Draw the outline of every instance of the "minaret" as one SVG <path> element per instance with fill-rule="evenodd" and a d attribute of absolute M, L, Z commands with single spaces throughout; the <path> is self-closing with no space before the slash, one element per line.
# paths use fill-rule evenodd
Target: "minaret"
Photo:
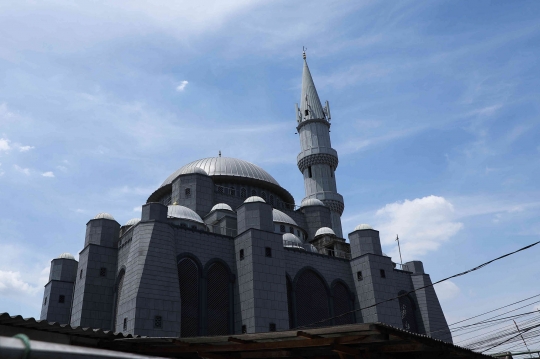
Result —
<path fill-rule="evenodd" d="M 334 173 L 338 164 L 337 152 L 331 147 L 330 134 L 330 110 L 328 101 L 322 106 L 306 61 L 306 55 L 304 50 L 303 55 L 304 62 L 302 80 L 302 88 L 300 104 L 300 109 L 296 106 L 298 124 L 297 128 L 301 144 L 301 151 L 297 158 L 298 166 L 304 177 L 306 198 L 315 198 L 320 200 L 331 210 L 332 228 L 338 237 L 343 238 L 340 218 L 344 208 L 343 198 L 337 191 Z"/>

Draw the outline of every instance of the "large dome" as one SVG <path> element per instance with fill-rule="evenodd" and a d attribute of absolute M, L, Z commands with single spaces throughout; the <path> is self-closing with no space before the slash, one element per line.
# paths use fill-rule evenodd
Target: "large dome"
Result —
<path fill-rule="evenodd" d="M 271 183 L 278 186 L 279 184 L 270 174 L 260 167 L 251 163 L 240 159 L 225 157 L 211 157 L 198 160 L 190 163 L 182 167 L 170 175 L 163 183 L 161 187 L 165 186 L 173 182 L 176 177 L 183 174 L 195 173 L 194 168 L 200 168 L 210 176 L 240 177 L 253 179 Z"/>

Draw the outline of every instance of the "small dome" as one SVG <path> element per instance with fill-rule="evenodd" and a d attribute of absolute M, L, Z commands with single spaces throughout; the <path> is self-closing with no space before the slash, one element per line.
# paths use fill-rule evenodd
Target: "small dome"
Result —
<path fill-rule="evenodd" d="M 290 224 L 296 226 L 298 226 L 298 224 L 288 215 L 283 212 L 276 209 L 273 209 L 272 213 L 273 215 L 273 222 L 277 222 Z"/>
<path fill-rule="evenodd" d="M 132 226 L 140 222 L 140 218 L 133 218 L 131 219 L 127 222 L 126 222 L 125 226 Z"/>
<path fill-rule="evenodd" d="M 108 213 L 102 212 L 104 213 L 100 213 L 95 216 L 94 219 L 102 219 L 115 220 L 113 216 Z"/>
<path fill-rule="evenodd" d="M 282 235 L 283 239 L 283 245 L 284 247 L 295 248 L 304 249 L 303 242 L 295 235 L 291 233 L 286 233 Z"/>
<path fill-rule="evenodd" d="M 301 207 L 316 206 L 325 206 L 323 202 L 321 200 L 314 198 L 304 198 L 301 203 Z"/>
<path fill-rule="evenodd" d="M 244 203 L 259 202 L 266 203 L 264 199 L 258 196 L 252 196 L 248 198 L 244 201 Z"/>
<path fill-rule="evenodd" d="M 168 212 L 167 214 L 169 218 L 177 218 L 184 219 L 204 224 L 203 220 L 201 218 L 197 213 L 190 209 L 186 207 L 178 205 L 169 205 L 168 208 Z"/>
<path fill-rule="evenodd" d="M 354 231 L 360 230 L 364 230 L 369 229 L 373 230 L 373 227 L 369 226 L 371 225 L 365 224 L 361 224 L 357 225 L 354 229 Z"/>
<path fill-rule="evenodd" d="M 304 244 L 304 247 L 306 251 L 314 253 L 318 253 L 318 251 L 316 247 L 312 244 Z"/>
<path fill-rule="evenodd" d="M 315 237 L 322 235 L 330 235 L 335 236 L 335 233 L 331 228 L 327 227 L 323 227 L 319 229 L 318 229 L 315 234 Z"/>
<path fill-rule="evenodd" d="M 74 256 L 71 254 L 67 252 L 66 252 L 64 253 L 63 253 L 56 258 L 59 259 L 68 259 L 75 260 Z"/>
<path fill-rule="evenodd" d="M 197 173 L 198 174 L 208 175 L 208 173 L 203 169 L 199 167 L 192 167 L 187 169 L 186 169 L 183 174 Z"/>
<path fill-rule="evenodd" d="M 214 205 L 211 210 L 210 212 L 217 210 L 224 210 L 233 211 L 231 207 L 227 204 L 223 203 L 219 203 L 215 205 Z"/>

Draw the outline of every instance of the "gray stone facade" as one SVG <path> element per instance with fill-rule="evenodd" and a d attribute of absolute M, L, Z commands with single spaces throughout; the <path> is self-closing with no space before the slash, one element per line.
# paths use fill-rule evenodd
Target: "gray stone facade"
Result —
<path fill-rule="evenodd" d="M 344 206 L 344 199 L 337 191 L 335 176 L 338 160 L 336 151 L 331 148 L 329 132 L 330 111 L 328 103 L 322 108 L 305 62 L 301 105 L 297 117 L 301 148 L 297 161 L 304 180 L 306 195 L 300 207 L 295 206 L 293 197 L 268 173 L 256 165 L 237 159 L 217 157 L 195 161 L 177 170 L 151 195 L 143 206 L 140 219 L 133 219 L 121 226 L 110 214 L 102 213 L 88 222 L 84 246 L 77 261 L 67 256 L 52 261 L 50 280 L 45 289 L 41 318 L 77 326 L 107 329 L 136 335 L 170 337 L 262 332 L 298 328 L 367 322 L 381 322 L 448 341 L 452 339 L 434 288 L 421 288 L 431 283 L 420 261 L 409 262 L 399 271 L 393 261 L 382 253 L 379 232 L 366 225 L 359 226 L 344 239 L 340 219 Z"/>

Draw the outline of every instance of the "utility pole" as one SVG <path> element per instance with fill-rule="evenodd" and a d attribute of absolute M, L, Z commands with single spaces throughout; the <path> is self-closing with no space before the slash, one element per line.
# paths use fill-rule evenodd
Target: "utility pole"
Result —
<path fill-rule="evenodd" d="M 399 238 L 397 234 L 396 236 L 396 240 L 398 244 L 398 248 L 400 256 L 401 268 L 403 269 L 402 257 L 400 247 Z"/>
<path fill-rule="evenodd" d="M 532 354 L 530 353 L 530 349 L 528 347 L 522 334 L 521 333 L 521 332 L 515 320 L 513 320 L 514 323 L 518 332 L 518 334 L 519 332 L 521 337 L 523 341 L 523 342 L 529 353 L 530 358 L 532 358 Z"/>

